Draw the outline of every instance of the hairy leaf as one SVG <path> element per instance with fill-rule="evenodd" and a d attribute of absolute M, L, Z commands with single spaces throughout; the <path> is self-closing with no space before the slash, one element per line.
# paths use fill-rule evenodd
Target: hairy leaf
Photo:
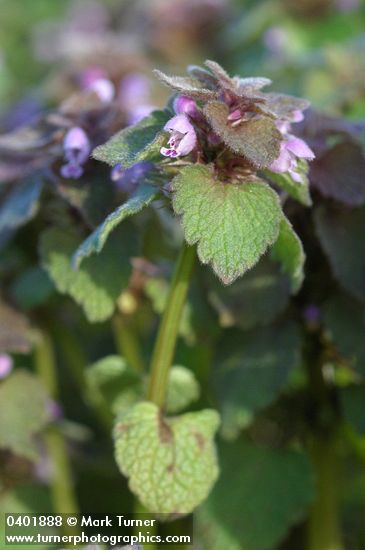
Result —
<path fill-rule="evenodd" d="M 7 230 L 13 230 L 23 225 L 35 216 L 38 208 L 38 203 L 43 185 L 42 179 L 35 177 L 26 180 L 16 187 L 8 196 L 0 207 L 0 232 Z"/>
<path fill-rule="evenodd" d="M 304 269 L 305 256 L 302 244 L 300 240 L 294 231 L 288 219 L 284 216 L 281 222 L 279 235 L 271 250 L 271 254 L 273 259 L 281 263 L 284 272 L 290 277 L 292 285 L 293 292 L 297 292 L 301 286 L 304 278 Z"/>
<path fill-rule="evenodd" d="M 233 126 L 227 119 L 229 112 L 228 108 L 224 103 L 217 101 L 210 101 L 204 108 L 204 112 L 212 126 L 213 129 L 232 150 L 243 156 L 255 166 L 258 168 L 263 168 L 267 167 L 279 156 L 282 137 L 273 120 L 267 117 L 257 117 L 246 121 L 237 126 Z"/>
<path fill-rule="evenodd" d="M 312 182 L 325 197 L 330 197 L 351 206 L 359 206 L 365 202 L 365 157 L 362 148 L 357 144 L 353 142 L 343 142 L 336 145 L 315 160 L 311 163 L 310 176 Z"/>
<path fill-rule="evenodd" d="M 270 92 L 265 95 L 266 102 L 265 103 L 270 110 L 281 120 L 291 120 L 292 115 L 293 111 L 297 110 L 301 111 L 306 109 L 310 104 L 308 100 L 291 96 L 289 95 Z"/>
<path fill-rule="evenodd" d="M 171 118 L 171 114 L 167 111 L 155 111 L 134 125 L 128 127 L 120 131 L 104 144 L 97 147 L 93 152 L 93 157 L 97 160 L 105 162 L 113 166 L 119 163 L 125 168 L 129 167 L 139 161 L 146 160 L 153 160 L 160 155 L 159 151 L 165 140 L 165 134 L 162 130 L 167 121 Z"/>
<path fill-rule="evenodd" d="M 132 229 L 127 233 L 128 229 L 125 225 L 123 235 L 117 232 L 109 239 L 102 253 L 86 259 L 80 269 L 76 271 L 72 268 L 71 261 L 72 254 L 81 241 L 72 229 L 62 229 L 55 227 L 45 231 L 42 235 L 40 241 L 40 252 L 42 265 L 46 270 L 59 292 L 70 295 L 83 309 L 90 322 L 104 321 L 112 315 L 117 300 L 122 290 L 127 284 L 131 272 L 130 255 L 135 253 L 135 237 Z"/>
<path fill-rule="evenodd" d="M 222 473 L 212 493 L 205 504 L 197 511 L 196 527 L 202 539 L 202 547 L 211 550 L 233 549 L 266 550 L 278 547 L 290 528 L 304 517 L 314 496 L 314 483 L 307 456 L 294 451 L 259 448 L 243 441 L 223 445 L 220 454 Z"/>
<path fill-rule="evenodd" d="M 219 182 L 207 166 L 195 165 L 184 168 L 175 178 L 172 183 L 174 208 L 176 213 L 181 214 L 186 241 L 190 244 L 198 244 L 198 254 L 201 262 L 211 264 L 215 272 L 225 284 L 229 284 L 258 262 L 260 257 L 277 238 L 282 213 L 277 194 L 262 182 L 226 183 Z"/>
<path fill-rule="evenodd" d="M 294 323 L 281 324 L 244 332 L 232 330 L 225 333 L 219 347 L 219 351 L 216 360 L 218 367 L 216 371 L 215 384 L 222 410 L 223 433 L 227 438 L 235 437 L 239 431 L 251 421 L 254 412 L 267 406 L 277 397 L 287 383 L 292 369 L 298 366 L 300 358 L 300 339 L 297 327 Z"/>
<path fill-rule="evenodd" d="M 217 413 L 211 409 L 170 418 L 163 418 L 157 406 L 148 402 L 142 402 L 134 407 L 116 423 L 114 432 L 116 459 L 123 474 L 129 478 L 130 489 L 150 512 L 168 514 L 189 513 L 207 497 L 218 476 L 218 469 L 216 453 L 213 437 L 218 427 L 219 419 Z"/>
<path fill-rule="evenodd" d="M 150 204 L 158 196 L 158 190 L 150 185 L 140 185 L 134 195 L 121 205 L 115 211 L 108 215 L 104 222 L 97 227 L 94 231 L 77 249 L 73 257 L 73 263 L 78 269 L 82 262 L 89 256 L 100 253 L 104 247 L 108 239 L 110 234 L 124 219 L 137 213 Z"/>
<path fill-rule="evenodd" d="M 34 435 L 42 430 L 50 418 L 48 403 L 49 403 L 49 398 L 44 388 L 38 379 L 26 371 L 18 370 L 12 374 L 4 381 L 0 384 L 0 448 L 7 449 L 20 456 L 28 458 L 32 460 L 36 458 L 38 454 L 37 449 L 33 440 Z"/>
<path fill-rule="evenodd" d="M 355 297 L 361 300 L 365 300 L 365 263 L 364 244 L 365 224 L 365 207 L 353 210 L 342 210 L 322 206 L 315 211 L 315 223 L 318 236 L 322 246 L 327 256 L 335 276 L 342 286 L 351 294 Z"/>
<path fill-rule="evenodd" d="M 197 99 L 211 99 L 217 97 L 217 92 L 202 87 L 200 82 L 198 79 L 189 77 L 169 76 L 165 74 L 158 70 L 153 71 L 163 83 L 169 87 L 187 96 Z"/>

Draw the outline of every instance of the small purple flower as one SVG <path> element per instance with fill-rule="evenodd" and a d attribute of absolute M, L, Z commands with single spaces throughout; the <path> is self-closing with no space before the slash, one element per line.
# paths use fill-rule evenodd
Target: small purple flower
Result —
<path fill-rule="evenodd" d="M 82 72 L 79 78 L 79 82 L 82 89 L 87 89 L 96 81 L 102 79 L 106 79 L 108 76 L 104 68 L 100 66 L 92 66 Z"/>
<path fill-rule="evenodd" d="M 175 98 L 173 105 L 174 109 L 177 114 L 184 114 L 194 119 L 200 118 L 200 113 L 197 106 L 195 101 L 187 96 L 182 95 Z"/>
<path fill-rule="evenodd" d="M 315 155 L 306 143 L 301 139 L 291 135 L 288 136 L 281 144 L 279 157 L 270 165 L 270 170 L 277 173 L 283 173 L 288 172 L 291 176 L 293 180 L 300 183 L 302 179 L 300 175 L 297 171 L 297 159 L 313 160 Z"/>
<path fill-rule="evenodd" d="M 83 165 L 87 160 L 91 150 L 90 142 L 84 130 L 79 127 L 73 127 L 65 135 L 63 144 L 65 163 L 61 168 L 61 175 L 66 178 L 78 179 L 83 173 Z"/>
<path fill-rule="evenodd" d="M 115 88 L 113 83 L 109 79 L 105 78 L 99 78 L 101 79 L 94 80 L 86 89 L 95 93 L 98 97 L 102 103 L 110 103 L 113 99 L 115 95 Z"/>
<path fill-rule="evenodd" d="M 150 102 L 150 83 L 147 77 L 140 73 L 131 73 L 122 80 L 120 84 L 118 97 L 122 108 L 128 113 L 128 124 L 134 124 L 152 112 L 156 108 Z"/>
<path fill-rule="evenodd" d="M 13 361 L 11 357 L 7 354 L 0 354 L 0 379 L 4 379 L 5 378 L 9 375 L 13 368 Z"/>
<path fill-rule="evenodd" d="M 160 151 L 163 156 L 175 158 L 188 155 L 197 145 L 197 139 L 194 127 L 193 127 L 188 118 L 185 114 L 179 114 L 168 121 L 163 129 L 167 130 L 171 135 L 171 136 L 168 142 L 169 148 L 162 147 Z"/>

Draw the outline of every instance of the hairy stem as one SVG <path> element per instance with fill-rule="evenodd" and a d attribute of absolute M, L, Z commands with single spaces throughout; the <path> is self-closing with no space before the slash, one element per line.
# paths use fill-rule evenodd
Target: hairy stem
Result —
<path fill-rule="evenodd" d="M 51 490 L 53 505 L 55 513 L 65 513 L 78 514 L 78 506 L 73 487 L 72 474 L 67 452 L 66 444 L 63 436 L 55 424 L 49 428 L 45 434 L 45 442 L 48 454 L 51 460 L 53 470 L 51 482 Z M 52 399 L 57 399 L 58 395 L 58 387 L 55 360 L 51 339 L 45 332 L 38 332 L 37 337 L 34 354 L 34 359 L 35 367 L 49 394 Z M 75 534 L 75 528 L 70 532 Z M 65 531 L 67 534 L 67 526 L 65 526 Z"/>
<path fill-rule="evenodd" d="M 184 243 L 180 252 L 171 284 L 164 313 L 160 325 L 152 357 L 148 395 L 148 399 L 156 404 L 161 408 L 164 406 L 165 397 L 167 389 L 169 370 L 173 361 L 177 338 L 183 307 L 184 306 L 189 285 L 190 278 L 195 257 L 195 249 Z"/>

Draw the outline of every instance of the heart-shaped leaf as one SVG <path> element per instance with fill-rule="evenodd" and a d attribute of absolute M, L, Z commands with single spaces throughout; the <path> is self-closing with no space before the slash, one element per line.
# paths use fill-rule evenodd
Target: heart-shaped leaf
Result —
<path fill-rule="evenodd" d="M 190 244 L 198 243 L 198 254 L 201 262 L 211 264 L 215 272 L 225 284 L 229 284 L 258 262 L 260 257 L 277 238 L 282 215 L 278 196 L 268 185 L 259 181 L 236 182 L 228 183 L 217 181 L 209 167 L 198 165 L 185 167 L 172 181 L 174 210 L 178 214 L 182 214 L 182 220 L 186 241 Z"/>
<path fill-rule="evenodd" d="M 129 487 L 147 509 L 153 513 L 168 514 L 189 513 L 207 497 L 218 476 L 217 456 L 213 439 L 219 423 L 218 414 L 211 409 L 170 418 L 163 418 L 156 404 L 143 402 L 136 405 L 116 423 L 114 432 L 116 459 L 122 473 L 129 478 Z"/>

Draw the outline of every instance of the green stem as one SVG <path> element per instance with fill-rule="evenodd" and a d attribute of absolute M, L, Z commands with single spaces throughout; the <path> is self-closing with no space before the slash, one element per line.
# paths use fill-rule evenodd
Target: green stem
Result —
<path fill-rule="evenodd" d="M 181 316 L 187 293 L 192 269 L 195 257 L 195 249 L 184 243 L 179 256 L 173 278 L 171 284 L 166 306 L 159 329 L 152 358 L 151 367 L 150 381 L 148 393 L 148 399 L 162 408 L 164 404 L 168 381 L 169 370 L 173 360 Z"/>
<path fill-rule="evenodd" d="M 53 474 L 51 482 L 51 490 L 53 506 L 55 513 L 65 513 L 78 514 L 78 507 L 73 487 L 71 467 L 68 458 L 67 450 L 65 441 L 59 429 L 54 425 L 49 428 L 45 434 L 45 443 L 53 468 Z M 37 337 L 34 354 L 34 360 L 36 369 L 46 388 L 51 398 L 58 399 L 58 389 L 55 359 L 51 340 L 47 334 L 43 332 L 38 332 Z M 75 528 L 70 533 L 75 534 Z M 67 526 L 65 526 L 65 533 L 67 533 Z"/>
<path fill-rule="evenodd" d="M 316 486 L 316 498 L 311 508 L 310 513 L 308 527 L 308 550 L 343 550 L 339 520 L 338 497 L 338 492 L 337 494 L 339 466 L 337 456 L 336 436 L 331 435 L 327 438 L 313 437 L 309 444 L 310 455 L 315 474 Z"/>
<path fill-rule="evenodd" d="M 139 343 L 137 340 L 135 332 L 130 325 L 130 323 L 118 312 L 114 317 L 112 323 L 116 346 L 120 355 L 124 357 L 128 365 L 138 372 L 143 374 L 144 370 L 144 362 L 140 350 Z"/>
<path fill-rule="evenodd" d="M 339 421 L 331 387 L 327 384 L 323 374 L 323 351 L 321 342 L 318 336 L 311 335 L 307 341 L 307 365 L 309 404 L 309 410 L 311 417 L 311 432 L 308 438 L 308 448 L 314 472 L 316 485 L 316 496 L 310 511 L 308 523 L 308 550 L 343 550 L 341 535 L 339 503 L 339 497 L 337 491 L 339 475 L 338 438 L 337 426 Z"/>

